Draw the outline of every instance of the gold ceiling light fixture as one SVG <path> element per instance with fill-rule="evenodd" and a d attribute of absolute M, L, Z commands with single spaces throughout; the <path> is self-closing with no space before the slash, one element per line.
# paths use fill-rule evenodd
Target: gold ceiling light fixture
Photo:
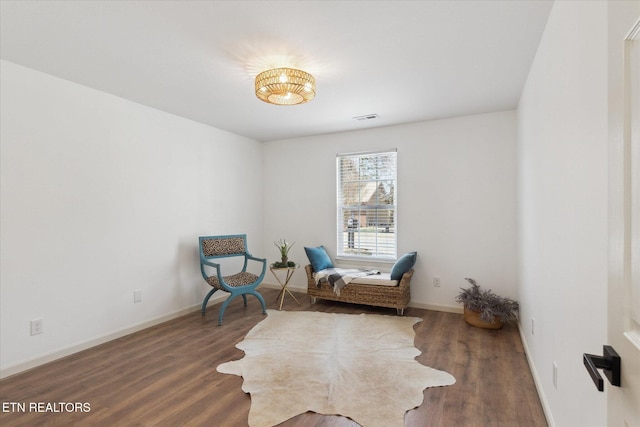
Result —
<path fill-rule="evenodd" d="M 265 102 L 278 105 L 295 105 L 304 103 L 313 99 L 316 93 L 315 78 L 310 74 L 301 70 L 289 68 L 276 68 L 267 70 L 258 74 L 255 80 L 255 91 L 258 98 Z"/>

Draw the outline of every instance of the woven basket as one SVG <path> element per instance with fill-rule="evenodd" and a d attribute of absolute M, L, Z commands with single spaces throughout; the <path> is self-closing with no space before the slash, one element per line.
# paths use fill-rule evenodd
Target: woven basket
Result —
<path fill-rule="evenodd" d="M 490 323 L 485 321 L 480 318 L 480 312 L 469 310 L 465 305 L 464 310 L 464 318 L 467 323 L 473 326 L 486 329 L 499 329 L 503 327 L 504 323 L 500 319 L 494 318 L 495 323 Z"/>

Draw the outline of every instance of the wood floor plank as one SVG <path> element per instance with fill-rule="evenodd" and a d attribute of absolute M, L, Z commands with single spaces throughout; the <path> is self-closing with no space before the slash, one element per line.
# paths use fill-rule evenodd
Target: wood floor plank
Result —
<path fill-rule="evenodd" d="M 226 311 L 223 326 L 217 326 L 218 305 L 210 306 L 205 317 L 196 312 L 81 352 L 0 381 L 0 402 L 88 402 L 91 412 L 77 413 L 51 412 L 0 412 L 0 423 L 3 427 L 40 426 L 205 426 L 246 427 L 251 398 L 241 390 L 242 378 L 215 372 L 218 364 L 243 357 L 244 353 L 235 347 L 252 327 L 265 318 L 257 301 L 249 297 L 249 305 L 245 308 L 241 301 L 234 301 Z M 463 322 L 462 315 L 409 308 L 404 315 L 423 318 L 415 327 L 415 346 L 423 352 L 416 360 L 425 365 L 451 373 L 456 379 L 456 385 L 425 389 L 423 405 L 406 413 L 405 427 L 444 426 L 547 426 L 529 369 L 517 329 L 513 324 L 495 332 L 476 328 Z M 295 294 L 301 305 L 286 297 L 283 309 L 345 313 L 371 313 L 393 315 L 396 310 L 320 301 L 312 306 L 304 294 Z M 285 421 L 281 427 L 358 427 L 357 423 L 342 416 L 327 416 L 308 412 Z M 277 290 L 261 289 L 269 309 L 277 309 Z M 382 385 L 372 384 L 373 391 Z"/>

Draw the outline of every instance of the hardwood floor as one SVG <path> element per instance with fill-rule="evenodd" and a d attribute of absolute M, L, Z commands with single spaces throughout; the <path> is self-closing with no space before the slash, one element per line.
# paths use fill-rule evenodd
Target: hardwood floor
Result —
<path fill-rule="evenodd" d="M 217 364 L 243 357 L 244 353 L 234 347 L 252 327 L 264 318 L 255 299 L 250 297 L 246 310 L 238 299 L 226 310 L 223 327 L 217 326 L 218 305 L 210 306 L 205 317 L 196 312 L 110 342 L 0 381 L 0 426 L 209 426 L 246 427 L 251 398 L 241 390 L 242 377 L 216 373 Z M 442 426 L 547 426 L 516 326 L 511 324 L 498 332 L 469 327 L 458 314 L 407 308 L 404 315 L 425 319 L 416 325 L 415 345 L 423 352 L 417 359 L 423 364 L 451 373 L 457 380 L 456 385 L 425 389 L 423 405 L 406 413 L 405 427 Z M 298 305 L 289 297 L 285 299 L 284 310 L 301 310 L 330 312 L 395 314 L 395 310 L 320 301 L 312 306 L 304 294 L 295 294 L 302 304 Z M 341 416 L 324 416 L 309 412 L 295 417 L 279 425 L 285 427 L 356 427 L 357 423 Z M 261 288 L 269 309 L 277 309 L 276 290 Z M 90 411 L 67 413 L 68 403 L 88 403 L 80 408 Z M 30 412 L 30 406 L 39 403 L 54 405 L 39 407 L 50 412 Z M 24 411 L 10 402 L 25 404 Z"/>

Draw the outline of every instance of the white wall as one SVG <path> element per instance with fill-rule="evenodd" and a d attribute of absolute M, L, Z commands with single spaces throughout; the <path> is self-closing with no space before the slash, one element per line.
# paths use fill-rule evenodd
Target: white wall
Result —
<path fill-rule="evenodd" d="M 518 112 L 519 132 L 519 220 L 520 266 L 519 291 L 523 337 L 551 423 L 558 426 L 606 426 L 605 394 L 597 392 L 582 363 L 582 352 L 599 353 L 606 342 L 607 260 L 607 82 L 606 45 L 607 41 L 606 2 L 573 2 L 555 2 L 519 104 Z M 553 362 L 558 366 L 557 389 L 553 384 Z M 535 332 L 531 333 L 530 318 L 535 318 Z"/>
<path fill-rule="evenodd" d="M 303 247 L 323 244 L 333 258 L 336 253 L 336 154 L 341 153 L 398 148 L 398 254 L 417 249 L 418 258 L 412 282 L 412 306 L 460 309 L 454 300 L 461 286 L 468 286 L 463 277 L 474 277 L 480 284 L 506 296 L 516 296 L 516 208 L 516 113 L 509 111 L 496 113 L 270 142 L 264 144 L 264 255 L 275 261 L 278 252 L 271 242 L 283 237 L 296 242 L 289 257 L 299 262 L 307 262 Z M 292 280 L 294 286 L 307 288 L 304 270 L 295 274 Z M 441 288 L 432 287 L 432 276 L 441 276 Z"/>
<path fill-rule="evenodd" d="M 200 303 L 208 288 L 200 276 L 197 255 L 197 236 L 204 234 L 248 233 L 251 247 L 262 248 L 261 206 L 262 148 L 258 142 L 153 109 L 4 61 L 1 62 L 1 238 L 0 288 L 1 326 L 0 365 L 5 372 L 11 367 L 175 313 Z M 30 337 L 29 322 L 36 318 L 44 318 L 44 334 Z M 133 304 L 133 290 L 142 289 L 143 303 Z"/>

